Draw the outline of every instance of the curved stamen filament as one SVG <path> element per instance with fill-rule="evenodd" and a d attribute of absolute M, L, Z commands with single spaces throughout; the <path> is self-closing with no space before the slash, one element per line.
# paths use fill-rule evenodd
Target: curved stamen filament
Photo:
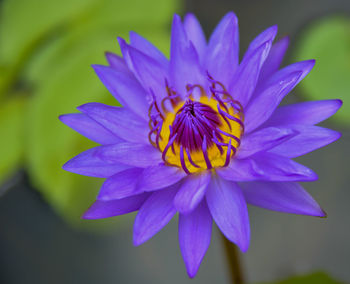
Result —
<path fill-rule="evenodd" d="M 158 149 L 159 147 L 159 138 L 160 138 L 162 139 L 160 134 L 162 129 L 163 121 L 161 121 L 158 127 L 156 138 L 156 142 Z"/>
<path fill-rule="evenodd" d="M 177 133 L 175 133 L 173 137 L 170 139 L 169 140 L 168 144 L 166 146 L 163 151 L 162 156 L 163 161 L 166 162 L 166 154 L 168 150 L 173 144 L 177 135 Z"/>
<path fill-rule="evenodd" d="M 210 160 L 208 156 L 207 149 L 207 144 L 206 137 L 204 134 L 202 146 L 202 150 L 205 162 L 207 166 L 207 169 L 211 169 L 212 167 Z"/>
<path fill-rule="evenodd" d="M 199 168 L 201 167 L 199 166 L 193 162 L 192 158 L 188 149 L 186 147 L 185 151 L 186 149 L 186 153 L 189 161 L 194 167 Z"/>
<path fill-rule="evenodd" d="M 231 157 L 231 152 L 232 148 L 231 139 L 229 141 L 228 148 L 226 154 L 226 158 L 225 162 L 224 167 L 227 167 L 229 165 Z"/>
<path fill-rule="evenodd" d="M 222 130 L 218 128 L 217 127 L 217 131 L 218 131 L 222 134 L 229 137 L 233 138 L 238 144 L 239 146 L 241 142 L 241 140 L 239 138 L 233 135 Z"/>
<path fill-rule="evenodd" d="M 221 155 L 223 154 L 223 148 L 220 146 L 226 146 L 226 143 L 223 143 L 221 142 L 217 139 L 215 131 L 213 129 L 212 134 L 213 132 L 213 138 L 212 140 L 216 145 L 219 150 Z M 222 139 L 221 136 L 220 138 Z"/>
<path fill-rule="evenodd" d="M 184 158 L 184 154 L 183 147 L 181 144 L 180 151 L 180 162 L 183 169 L 187 174 L 190 174 L 189 170 L 187 169 L 186 164 Z"/>
<path fill-rule="evenodd" d="M 220 114 L 229 125 L 230 127 L 230 131 L 231 129 L 231 124 L 227 121 L 226 117 L 227 118 L 238 123 L 241 127 L 242 128 L 242 132 L 244 132 L 244 126 L 243 122 L 239 119 L 222 110 L 219 106 L 218 104 L 218 111 Z"/>

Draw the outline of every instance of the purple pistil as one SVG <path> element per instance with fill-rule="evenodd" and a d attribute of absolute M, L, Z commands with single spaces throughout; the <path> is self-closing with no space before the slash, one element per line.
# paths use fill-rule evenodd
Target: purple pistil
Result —
<path fill-rule="evenodd" d="M 182 107 L 177 111 L 175 119 L 172 125 L 174 133 L 178 134 L 175 140 L 177 144 L 182 146 L 186 149 L 190 149 L 190 152 L 199 150 L 202 148 L 204 137 L 208 137 L 206 143 L 209 148 L 212 144 L 213 134 L 220 135 L 217 129 L 221 124 L 220 119 L 217 114 L 210 106 L 203 104 L 199 102 L 195 102 L 190 99 L 188 99 Z"/>

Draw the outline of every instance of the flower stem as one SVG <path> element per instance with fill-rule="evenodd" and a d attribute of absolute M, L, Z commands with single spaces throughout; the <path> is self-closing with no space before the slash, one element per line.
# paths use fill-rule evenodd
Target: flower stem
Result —
<path fill-rule="evenodd" d="M 242 266 L 239 255 L 239 251 L 236 245 L 228 240 L 221 232 L 221 235 L 223 242 L 226 255 L 227 261 L 229 268 L 231 279 L 231 283 L 234 284 L 243 284 L 245 283 L 242 269 Z"/>

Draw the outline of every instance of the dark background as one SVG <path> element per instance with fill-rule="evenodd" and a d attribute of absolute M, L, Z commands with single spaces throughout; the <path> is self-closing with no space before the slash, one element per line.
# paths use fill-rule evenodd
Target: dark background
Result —
<path fill-rule="evenodd" d="M 20 171 L 10 182 L 2 187 L 2 191 L 7 190 L 0 199 L 0 283 L 10 284 L 85 283 L 193 283 L 228 283 L 228 276 L 220 237 L 215 229 L 210 247 L 196 278 L 192 281 L 187 277 L 178 246 L 177 233 L 177 217 L 173 220 L 154 238 L 140 247 L 135 248 L 132 244 L 132 215 L 119 217 L 123 222 L 122 226 L 108 233 L 97 234 L 72 228 L 60 218 L 31 186 L 24 171 Z M 263 282 L 275 280 L 298 274 L 303 274 L 321 270 L 344 282 L 350 282 L 350 268 L 349 187 L 349 169 L 348 162 L 349 152 L 350 130 L 327 122 L 325 126 L 342 131 L 344 136 L 335 143 L 298 160 L 316 171 L 320 177 L 317 182 L 305 184 L 306 188 L 328 213 L 327 219 L 290 215 L 249 207 L 252 236 L 249 252 L 242 256 L 247 279 L 252 282 Z M 278 23 L 280 37 L 286 34 L 290 34 L 292 44 L 297 41 L 302 29 L 315 19 L 332 14 L 350 14 L 350 0 L 284 0 L 229 1 L 194 0 L 185 2 L 185 11 L 195 12 L 208 35 L 222 16 L 231 9 L 239 16 L 240 26 L 241 50 L 244 51 L 251 39 L 265 28 Z M 298 89 L 289 100 L 298 101 Z M 293 55 L 293 48 L 287 55 L 287 63 Z"/>

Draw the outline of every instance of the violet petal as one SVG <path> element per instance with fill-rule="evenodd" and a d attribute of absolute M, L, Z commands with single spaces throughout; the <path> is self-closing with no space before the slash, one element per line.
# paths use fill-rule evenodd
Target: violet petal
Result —
<path fill-rule="evenodd" d="M 301 72 L 293 72 L 288 74 L 279 81 L 272 84 L 267 88 L 260 94 L 255 97 L 253 101 L 249 104 L 245 111 L 245 132 L 248 133 L 252 131 L 262 124 L 268 119 L 284 97 L 286 96 L 297 83 L 299 79 L 302 74 Z"/>
<path fill-rule="evenodd" d="M 274 44 L 272 46 L 268 56 L 265 61 L 261 69 L 259 77 L 259 81 L 258 85 L 260 85 L 260 82 L 265 82 L 272 74 L 278 70 L 281 64 L 289 44 L 289 37 L 286 36 Z"/>
<path fill-rule="evenodd" d="M 138 210 L 145 201 L 149 196 L 148 192 L 141 194 L 117 200 L 103 201 L 99 200 L 95 201 L 82 217 L 84 219 L 99 219 L 112 217 L 121 215 L 129 213 Z"/>
<path fill-rule="evenodd" d="M 319 177 L 310 169 L 290 159 L 271 153 L 259 153 L 249 158 L 240 160 L 236 159 L 231 162 L 229 166 L 218 171 L 217 170 L 219 176 L 225 179 L 233 181 L 251 181 L 255 180 L 278 181 L 315 181 Z"/>
<path fill-rule="evenodd" d="M 97 198 L 99 200 L 112 200 L 125 198 L 130 196 L 135 195 L 142 193 L 142 192 L 137 186 L 138 180 L 143 170 L 139 168 L 130 168 L 132 169 L 127 169 L 112 176 L 106 179 L 102 186 Z"/>
<path fill-rule="evenodd" d="M 259 152 L 268 150 L 287 141 L 297 134 L 297 131 L 289 128 L 267 127 L 244 136 L 241 140 L 241 144 L 238 149 L 237 154 L 234 158 L 240 159 L 244 159 L 255 154 Z"/>
<path fill-rule="evenodd" d="M 236 183 L 231 182 L 218 178 L 212 178 L 212 179 L 207 191 L 206 196 L 210 212 L 219 228 L 226 238 L 238 245 L 242 252 L 246 252 L 248 250 L 250 239 L 250 230 L 248 212 L 246 202 L 241 190 Z"/>
<path fill-rule="evenodd" d="M 338 99 L 332 99 L 334 100 L 329 100 L 311 101 L 293 104 L 282 106 L 276 109 L 269 119 L 266 123 L 268 125 L 274 125 L 279 126 L 293 124 L 300 124 L 313 125 L 318 123 L 326 119 L 335 114 L 342 105 L 342 101 Z"/>
<path fill-rule="evenodd" d="M 212 218 L 205 201 L 202 201 L 191 213 L 186 215 L 182 214 L 179 215 L 179 227 L 178 231 L 179 235 L 179 243 L 182 255 L 186 266 L 187 272 L 190 278 L 193 278 L 196 274 L 202 261 L 205 254 L 210 244 L 212 228 Z"/>
<path fill-rule="evenodd" d="M 246 183 L 242 183 L 241 186 L 243 193 L 247 202 L 253 205 L 272 210 L 281 212 L 314 216 L 325 217 L 325 213 L 311 196 L 311 195 L 304 190 L 302 186 L 297 183 L 289 182 L 248 182 Z"/>
<path fill-rule="evenodd" d="M 132 75 L 132 73 L 128 68 L 123 58 L 120 56 L 116 54 L 110 52 L 106 52 L 105 55 L 108 63 L 110 67 L 119 72 L 125 73 L 131 75 Z"/>
<path fill-rule="evenodd" d="M 153 93 L 158 101 L 161 101 L 166 95 L 166 87 L 165 83 L 168 78 L 168 69 L 155 59 L 149 56 L 135 48 L 128 46 L 128 51 L 135 75 L 138 79 L 144 88 L 149 94 Z"/>
<path fill-rule="evenodd" d="M 205 171 L 201 173 L 189 175 L 184 181 L 180 187 L 180 188 L 174 199 L 174 204 L 177 210 L 181 213 L 186 214 L 190 212 L 195 209 L 197 205 L 201 202 L 205 194 L 208 185 L 209 185 L 211 174 Z"/>
<path fill-rule="evenodd" d="M 118 101 L 125 107 L 132 111 L 146 120 L 148 120 L 148 114 L 149 104 L 146 98 L 146 93 L 145 91 L 135 78 L 129 75 L 122 72 L 118 72 L 110 67 L 98 65 L 93 65 L 94 70 L 102 82 L 105 86 Z"/>
<path fill-rule="evenodd" d="M 96 150 L 95 154 L 102 160 L 108 163 L 122 163 L 134 167 L 139 167 L 144 168 L 156 165 L 162 162 L 161 155 L 159 151 L 151 145 L 124 142 L 118 144 L 101 146 L 95 148 Z"/>
<path fill-rule="evenodd" d="M 257 36 L 256 36 L 250 44 L 245 54 L 244 53 L 244 58 L 250 57 L 260 46 L 267 42 L 273 42 L 277 34 L 278 30 L 277 24 L 268 28 L 262 32 Z"/>
<path fill-rule="evenodd" d="M 152 237 L 162 229 L 171 219 L 175 214 L 176 210 L 173 204 L 173 199 L 178 189 L 178 185 L 174 185 L 167 189 L 163 189 L 163 190 L 152 193 L 148 199 L 144 203 L 136 216 L 134 224 L 134 228 L 133 241 L 135 246 L 140 245 L 145 242 Z"/>
<path fill-rule="evenodd" d="M 300 133 L 270 150 L 269 152 L 277 154 L 284 157 L 294 158 L 303 155 L 320 148 L 325 146 L 335 141 L 341 137 L 341 133 L 336 131 L 316 126 L 304 125 L 295 125 L 290 128 Z"/>
<path fill-rule="evenodd" d="M 162 52 L 161 52 L 150 42 L 135 32 L 131 31 L 129 34 L 130 40 L 130 46 L 131 46 L 146 54 L 148 56 L 152 58 L 162 65 L 163 65 L 164 69 L 168 69 L 169 62 Z"/>
<path fill-rule="evenodd" d="M 180 169 L 176 167 L 164 165 L 165 164 L 158 164 L 160 165 L 155 165 L 147 167 L 143 172 L 140 178 L 139 182 L 139 186 L 142 190 L 147 191 L 153 191 L 158 190 L 171 185 L 179 181 L 187 175 Z"/>
<path fill-rule="evenodd" d="M 245 107 L 249 101 L 251 96 L 253 93 L 257 83 L 259 76 L 260 70 L 269 52 L 272 42 L 268 41 L 264 43 L 253 52 L 252 52 L 250 56 L 244 58 L 241 63 L 236 74 L 235 78 L 232 83 L 229 87 L 229 91 L 232 95 L 235 100 L 237 100 Z"/>
<path fill-rule="evenodd" d="M 207 85 L 206 76 L 203 70 L 200 65 L 199 57 L 195 48 L 192 42 L 188 39 L 180 17 L 178 15 L 174 15 L 172 26 L 171 42 L 170 59 L 170 81 L 171 85 L 175 87 L 176 91 L 184 98 L 187 93 L 186 86 L 189 84 L 199 84 L 203 86 Z"/>
<path fill-rule="evenodd" d="M 98 147 L 92 148 L 83 152 L 71 159 L 63 165 L 63 169 L 67 171 L 82 175 L 95 177 L 106 178 L 126 169 L 130 168 L 130 166 L 115 162 L 108 162 L 100 158 L 96 153 L 100 147 L 104 146 L 100 146 Z"/>
<path fill-rule="evenodd" d="M 72 114 L 67 114 L 59 116 L 60 121 L 62 122 L 82 135 L 97 143 L 102 144 L 113 144 L 121 142 L 123 140 L 118 137 L 91 118 L 84 114 L 80 113 L 74 113 Z"/>
<path fill-rule="evenodd" d="M 88 103 L 77 108 L 79 110 L 87 115 L 99 123 L 117 136 L 124 140 L 129 142 L 144 143 L 148 143 L 148 134 L 149 130 L 148 123 L 135 114 L 131 112 L 127 108 L 117 107 L 111 106 L 100 103 Z"/>
<path fill-rule="evenodd" d="M 187 37 L 193 44 L 196 50 L 199 57 L 201 63 L 205 59 L 206 45 L 206 40 L 205 35 L 199 22 L 193 13 L 189 13 L 185 15 L 183 24 L 186 32 Z"/>
<path fill-rule="evenodd" d="M 217 26 L 211 36 L 209 41 L 206 53 L 206 68 L 211 76 L 215 79 L 221 82 L 226 86 L 229 86 L 238 67 L 239 43 L 239 39 L 238 20 L 236 15 L 232 12 L 226 14 Z"/>

